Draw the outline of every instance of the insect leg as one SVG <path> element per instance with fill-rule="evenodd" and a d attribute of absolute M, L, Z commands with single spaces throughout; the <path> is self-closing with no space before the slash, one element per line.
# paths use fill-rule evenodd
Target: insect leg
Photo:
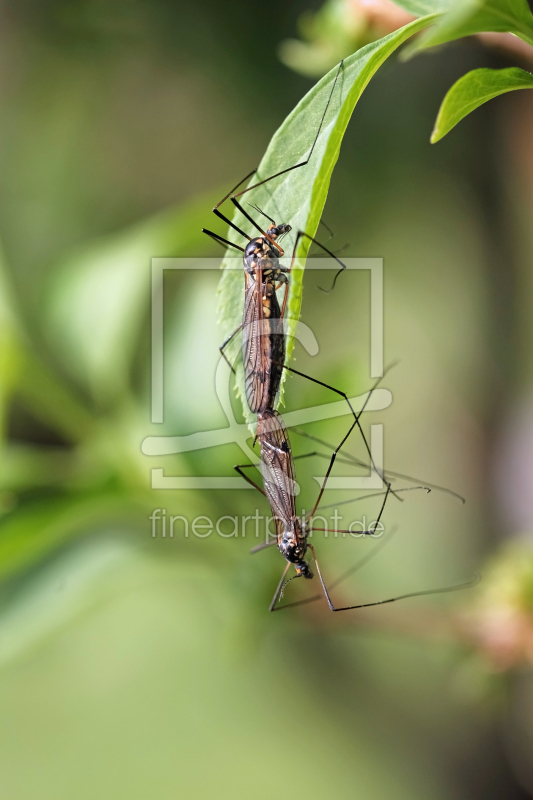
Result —
<path fill-rule="evenodd" d="M 385 493 L 384 497 L 377 519 L 371 526 L 372 530 L 358 532 L 359 535 L 370 536 L 375 536 L 375 532 L 380 523 L 391 488 L 389 484 Z M 353 534 L 353 531 L 347 530 L 340 530 L 317 528 L 312 527 L 311 530 L 338 533 L 348 533 Z M 309 542 L 309 546 L 312 550 L 312 546 Z"/>
<path fill-rule="evenodd" d="M 232 371 L 235 375 L 235 370 L 225 355 L 224 350 L 237 333 L 243 328 L 243 323 L 241 323 L 226 339 L 223 343 L 219 348 L 220 353 L 224 358 Z"/>
<path fill-rule="evenodd" d="M 267 548 L 277 544 L 277 539 L 273 539 L 272 541 L 266 542 L 256 546 L 250 550 L 250 554 L 254 554 Z"/>
<path fill-rule="evenodd" d="M 285 568 L 279 583 L 272 600 L 268 611 L 275 611 L 275 606 L 277 602 L 285 582 L 285 578 L 291 563 L 288 562 Z"/>
<path fill-rule="evenodd" d="M 434 594 L 446 593 L 469 588 L 476 584 L 479 580 L 479 576 L 474 576 L 474 578 L 467 582 L 451 586 L 408 593 L 379 601 L 338 608 L 333 605 L 321 573 L 313 545 L 309 544 L 320 581 L 330 610 L 335 612 L 339 611 L 350 610 L 386 604 L 413 597 L 424 596 Z"/>
<path fill-rule="evenodd" d="M 380 540 L 377 545 L 373 547 L 371 551 L 358 560 L 331 584 L 331 588 L 334 588 L 344 581 L 349 577 L 362 568 L 377 555 L 391 539 L 397 530 L 397 527 L 394 527 L 386 538 Z M 287 608 L 308 604 L 323 599 L 323 594 L 318 594 L 311 597 L 279 606 L 274 610 L 280 610 Z"/>
<path fill-rule="evenodd" d="M 308 164 L 311 158 L 320 134 L 337 82 L 340 73 L 343 65 L 343 61 L 341 61 L 338 68 L 327 103 L 324 109 L 320 123 L 308 156 L 305 160 L 299 163 L 274 174 L 245 189 L 233 196 L 238 197 L 251 190 L 256 188 L 270 181 L 275 178 Z M 241 181 L 240 185 L 257 171 L 255 169 L 249 176 Z"/>
<path fill-rule="evenodd" d="M 260 466 L 256 464 L 248 464 L 246 465 L 235 465 L 234 468 L 244 479 L 261 493 L 266 496 L 266 495 L 263 489 L 242 471 L 243 469 L 250 468 L 254 467 L 255 468 Z"/>
<path fill-rule="evenodd" d="M 288 270 L 289 274 L 291 272 L 296 259 L 297 249 L 299 241 L 301 238 L 305 237 L 318 246 L 331 257 L 335 259 L 340 264 L 340 268 L 334 278 L 331 289 L 328 290 L 320 289 L 326 293 L 328 293 L 334 289 L 338 275 L 346 269 L 346 265 L 330 250 L 324 245 L 312 236 L 304 231 L 299 230 L 296 237 L 290 266 Z"/>
<path fill-rule="evenodd" d="M 318 384 L 333 391 L 343 397 L 347 403 L 354 418 L 354 421 L 339 445 L 334 449 L 326 475 L 318 497 L 312 512 L 308 518 L 311 518 L 314 514 L 322 497 L 325 487 L 338 453 L 350 435 L 354 427 L 358 427 L 371 462 L 372 468 L 387 486 L 391 484 L 385 479 L 384 474 L 379 471 L 374 462 L 368 442 L 360 424 L 359 419 L 365 408 L 372 393 L 379 383 L 380 379 L 373 386 L 359 414 L 356 414 L 346 394 L 338 389 L 317 379 L 313 378 L 290 367 L 282 365 L 287 370 Z"/>
<path fill-rule="evenodd" d="M 253 218 L 248 214 L 240 203 L 232 195 L 231 200 L 236 207 L 254 226 L 279 252 L 279 257 L 284 256 L 284 251 L 281 247 L 275 240 L 271 238 L 269 234 L 263 230 Z M 215 213 L 222 218 L 226 219 L 222 214 L 215 209 Z M 233 228 L 237 227 L 230 222 Z"/>
<path fill-rule="evenodd" d="M 449 488 L 434 484 L 420 479 L 387 469 L 383 474 L 390 478 L 397 478 L 411 482 L 423 484 L 425 489 L 435 490 L 448 494 L 460 500 L 464 505 L 466 501 L 464 497 Z M 291 429 L 291 434 L 295 433 L 318 443 L 333 451 L 334 446 L 323 440 L 296 427 Z M 368 469 L 372 469 L 369 465 L 349 453 L 345 453 L 339 460 L 345 463 L 351 463 Z M 317 455 L 324 457 L 324 454 L 317 452 Z M 395 494 L 399 491 L 406 491 L 402 489 L 395 490 Z"/>
<path fill-rule="evenodd" d="M 323 511 L 329 508 L 333 508 L 362 500 L 369 499 L 376 497 L 381 497 L 387 494 L 387 492 L 375 492 L 370 494 L 359 497 L 351 498 L 349 500 L 339 501 L 339 502 L 321 506 L 321 510 Z M 418 486 L 402 488 L 394 490 L 395 494 L 411 491 L 422 490 L 428 493 L 432 490 L 426 486 L 420 485 Z M 342 462 L 344 459 L 337 459 Z M 346 461 L 342 463 L 351 463 Z M 318 456 L 323 454 L 317 453 Z M 315 527 L 314 530 L 318 530 Z"/>
<path fill-rule="evenodd" d="M 256 172 L 258 170 L 254 169 L 249 174 L 239 181 L 239 183 L 235 186 L 215 205 L 214 209 L 218 209 L 227 199 L 235 193 L 236 189 L 240 187 L 243 183 L 250 179 Z"/>
<path fill-rule="evenodd" d="M 331 288 L 328 292 L 333 290 L 338 276 L 340 273 L 346 269 L 346 265 L 331 251 L 322 244 L 316 239 L 303 231 L 299 230 L 297 233 L 292 256 L 289 268 L 286 271 L 288 275 L 292 270 L 296 259 L 297 248 L 299 240 L 303 237 L 307 237 L 311 242 L 316 244 L 320 247 L 340 264 L 340 268 L 335 277 Z M 281 318 L 284 317 L 288 295 L 288 283 L 285 290 L 284 299 L 281 312 Z"/>
<path fill-rule="evenodd" d="M 260 468 L 260 464 L 235 465 L 234 468 L 244 479 L 265 496 L 264 490 L 256 483 L 246 475 L 244 474 L 242 470 L 250 468 Z M 274 538 L 272 541 L 264 543 L 255 547 L 250 550 L 251 555 L 277 543 Z M 327 458 L 327 455 L 315 451 L 311 453 L 301 454 L 294 457 L 294 460 L 306 458 L 317 455 L 321 455 Z M 356 498 L 354 500 L 366 499 L 366 497 Z M 376 496 L 374 495 L 368 495 L 367 497 Z"/>
<path fill-rule="evenodd" d="M 238 244 L 233 243 L 219 235 L 207 229 L 203 228 L 202 227 L 202 231 L 209 236 L 215 241 L 223 246 L 230 246 L 244 253 L 244 249 L 237 245 Z"/>
<path fill-rule="evenodd" d="M 228 224 L 235 230 L 249 240 L 251 238 L 246 234 L 227 217 L 218 210 L 221 205 L 230 197 L 234 203 L 255 227 L 259 229 L 280 251 L 283 255 L 282 249 L 266 234 L 262 231 L 254 220 L 252 220 L 235 198 L 274 179 L 293 170 L 304 166 L 308 164 L 311 158 L 322 128 L 343 63 L 341 60 L 317 131 L 312 146 L 306 159 L 269 177 L 254 184 L 235 194 L 237 189 L 257 172 L 256 168 L 246 176 L 229 192 L 218 202 L 212 210 L 220 218 Z"/>

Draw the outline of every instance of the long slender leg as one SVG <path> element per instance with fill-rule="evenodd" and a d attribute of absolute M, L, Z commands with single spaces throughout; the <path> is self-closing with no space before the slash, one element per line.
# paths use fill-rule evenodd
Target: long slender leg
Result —
<path fill-rule="evenodd" d="M 380 551 L 390 542 L 397 530 L 397 526 L 395 526 L 387 537 L 381 540 L 373 547 L 371 551 L 358 560 L 331 584 L 331 588 L 334 588 L 367 564 L 370 561 L 377 556 Z M 281 606 L 277 606 L 276 611 L 283 609 L 312 603 L 322 599 L 324 594 L 318 594 L 311 597 L 285 604 Z"/>
<path fill-rule="evenodd" d="M 374 524 L 371 531 L 361 531 L 360 534 L 363 535 L 374 535 L 377 528 L 380 523 L 381 519 L 391 488 L 390 484 L 389 484 L 385 493 L 384 497 L 377 519 Z M 352 531 L 346 530 L 340 530 L 336 531 L 331 529 L 327 529 L 317 528 L 312 527 L 312 530 L 332 532 L 343 533 L 353 533 Z"/>
<path fill-rule="evenodd" d="M 385 496 L 393 489 L 388 489 L 384 492 L 375 492 L 359 497 L 329 505 L 322 507 L 323 509 L 336 506 L 359 501 L 375 497 Z M 294 461 L 315 456 L 319 456 L 325 458 L 330 458 L 327 454 L 321 453 L 317 451 L 293 456 L 293 461 Z M 235 465 L 234 469 L 239 472 L 243 469 L 254 468 L 260 469 L 260 463 L 255 464 Z M 424 486 L 418 486 L 416 487 L 411 487 L 395 490 L 398 492 L 412 491 L 418 489 L 430 490 Z M 343 463 L 350 463 L 348 460 Z M 342 458 L 337 459 L 342 462 Z M 321 529 L 313 528 L 316 530 L 323 530 Z M 257 484 L 251 484 L 255 486 Z"/>
<path fill-rule="evenodd" d="M 277 539 L 273 539 L 272 541 L 266 542 L 261 544 L 254 547 L 250 550 L 250 554 L 254 554 L 277 544 Z"/>
<path fill-rule="evenodd" d="M 334 612 L 370 607 L 390 603 L 409 598 L 434 594 L 446 593 L 468 588 L 476 584 L 479 580 L 479 576 L 475 575 L 473 579 L 467 582 L 451 586 L 409 593 L 375 602 L 361 604 L 345 607 L 335 607 L 332 602 L 322 576 L 313 545 L 309 544 L 322 587 L 330 610 Z"/>
<path fill-rule="evenodd" d="M 351 456 L 351 454 L 343 454 L 337 456 L 337 462 L 349 465 L 355 465 L 364 467 L 367 469 L 372 469 L 372 467 L 364 462 Z M 331 455 L 318 451 L 313 451 L 302 455 L 294 456 L 294 459 L 314 456 L 329 459 Z M 336 448 L 332 445 L 328 445 L 328 449 L 332 451 Z M 400 490 L 395 490 L 395 492 L 403 491 L 407 491 L 407 489 Z M 383 472 L 387 475 L 390 474 L 387 470 Z M 291 433 L 297 429 L 291 428 Z M 416 489 L 420 487 L 412 487 Z"/>
<path fill-rule="evenodd" d="M 245 465 L 237 465 L 233 467 L 245 480 L 264 495 L 266 494 L 262 488 L 241 471 L 250 468 L 259 468 L 260 464 L 247 464 Z M 260 544 L 251 549 L 249 553 L 254 554 L 277 543 L 277 542 L 274 538 L 272 541 Z M 386 492 L 378 492 L 355 498 L 350 501 L 342 501 L 345 502 L 354 502 L 384 495 L 386 495 Z M 294 461 L 318 455 L 328 457 L 327 455 L 315 451 L 310 453 L 302 454 L 293 457 Z M 399 490 L 402 491 L 408 491 L 409 489 Z M 313 530 L 323 530 L 325 529 L 315 529 Z M 411 487 L 415 489 L 420 487 Z M 340 532 L 344 531 L 336 531 Z"/>
<path fill-rule="evenodd" d="M 235 375 L 235 370 L 225 355 L 224 350 L 237 333 L 243 328 L 243 323 L 241 323 L 226 339 L 219 348 L 220 353 L 224 358 L 232 371 Z"/>
<path fill-rule="evenodd" d="M 264 495 L 266 496 L 264 490 L 260 487 L 251 479 L 242 472 L 243 469 L 254 468 L 259 469 L 260 465 L 259 463 L 255 464 L 234 465 L 234 469 L 249 483 L 253 486 Z M 313 453 L 303 454 L 293 457 L 293 460 L 301 459 L 316 455 L 322 455 L 314 452 Z M 377 496 L 382 493 L 376 493 L 376 497 Z M 359 499 L 366 499 L 364 498 L 356 498 Z M 372 496 L 371 494 L 366 497 Z"/>
<path fill-rule="evenodd" d="M 299 240 L 303 237 L 307 237 L 311 242 L 316 244 L 324 250 L 329 255 L 335 259 L 341 266 L 335 277 L 330 291 L 334 288 L 338 275 L 346 269 L 346 265 L 331 251 L 316 239 L 303 231 L 299 230 L 297 233 L 290 264 L 286 274 L 290 274 L 293 268 L 296 258 L 297 249 Z M 285 318 L 284 317 L 288 296 L 288 286 L 287 284 L 281 312 L 281 318 Z"/>
<path fill-rule="evenodd" d="M 327 230 L 330 235 L 329 238 L 333 238 L 334 234 L 332 230 L 326 223 L 322 218 L 319 223 L 319 225 L 321 225 Z"/>
<path fill-rule="evenodd" d="M 329 256 L 333 258 L 339 263 L 341 268 L 336 274 L 333 281 L 331 289 L 328 290 L 320 289 L 326 293 L 331 292 L 334 288 L 338 277 L 342 271 L 346 270 L 346 265 L 330 250 L 324 245 L 305 231 L 299 230 L 297 233 L 290 266 L 287 272 L 290 273 L 296 260 L 297 248 L 299 240 L 304 237 L 308 238 L 311 242 L 322 248 Z"/>
<path fill-rule="evenodd" d="M 341 533 L 349 533 L 353 535 L 355 532 L 359 536 L 370 536 L 376 538 L 374 530 L 370 531 L 358 531 L 356 532 L 348 530 L 338 529 L 331 529 L 319 528 L 313 527 L 312 530 L 322 532 L 331 532 L 336 534 Z"/>
<path fill-rule="evenodd" d="M 356 465 L 372 470 L 371 466 L 363 461 L 354 457 L 350 453 L 337 455 L 336 462 L 351 465 Z M 394 489 L 393 492 L 396 495 L 401 492 L 409 491 L 423 488 L 428 492 L 435 488 L 441 487 L 435 487 L 431 484 L 420 484 L 417 486 L 404 488 L 402 489 Z M 304 457 L 315 456 L 323 458 L 330 459 L 330 455 L 319 451 L 313 451 L 303 456 L 294 456 L 294 459 Z M 384 470 L 383 475 L 388 477 L 392 475 L 398 477 L 403 477 L 396 473 L 392 473 L 388 470 Z M 336 446 L 328 444 L 327 446 L 330 451 L 334 450 Z M 291 432 L 302 433 L 295 428 L 291 428 Z M 342 501 L 338 504 L 352 502 L 352 500 L 347 501 Z M 331 506 L 322 506 L 322 508 L 327 508 Z M 442 490 L 451 492 L 451 490 Z"/>
<path fill-rule="evenodd" d="M 314 140 L 308 156 L 304 161 L 280 171 L 269 177 L 243 190 L 235 195 L 233 196 L 238 197 L 249 191 L 258 187 L 270 181 L 275 178 L 287 173 L 293 170 L 304 166 L 308 164 L 311 158 L 322 128 L 334 91 L 343 63 L 343 61 L 341 61 L 326 105 Z M 253 175 L 256 170 L 254 170 L 249 176 L 239 183 L 240 186 L 245 180 Z"/>
<path fill-rule="evenodd" d="M 258 224 L 245 210 L 237 200 L 232 195 L 231 200 L 238 209 L 259 232 L 270 241 L 273 246 L 279 251 L 279 256 L 283 256 L 284 252 L 280 245 L 265 232 Z M 251 241 L 251 237 L 247 234 L 217 208 L 230 196 L 231 192 L 211 210 L 214 214 L 228 224 L 235 230 L 250 241 Z M 236 189 L 246 178 L 238 184 Z M 265 213 L 258 209 L 261 213 Z"/>
<path fill-rule="evenodd" d="M 230 227 L 234 229 L 244 237 L 250 241 L 251 237 L 243 231 L 225 215 L 221 212 L 220 212 L 216 207 L 212 209 L 214 214 L 225 222 L 230 225 Z"/>
<path fill-rule="evenodd" d="M 262 229 L 254 219 L 250 216 L 239 202 L 234 198 L 236 197 L 231 197 L 231 201 L 237 208 L 254 226 L 279 252 L 279 257 L 284 256 L 284 251 L 281 247 L 275 240 L 271 238 L 269 234 Z M 215 210 L 215 213 L 225 219 L 221 213 Z M 230 224 L 235 227 L 231 222 Z"/>
<path fill-rule="evenodd" d="M 273 598 L 270 605 L 269 610 L 270 612 L 275 610 L 275 606 L 283 587 L 285 580 L 286 575 L 291 564 L 288 562 L 285 568 Z"/>
<path fill-rule="evenodd" d="M 257 170 L 253 169 L 249 174 L 239 181 L 239 183 L 230 190 L 215 206 L 213 210 L 218 209 L 229 197 L 235 193 L 236 189 L 249 179 L 255 174 Z"/>
<path fill-rule="evenodd" d="M 230 246 L 244 253 L 244 249 L 237 245 L 238 244 L 233 243 L 219 235 L 213 232 L 208 229 L 202 228 L 202 232 L 211 237 L 215 241 L 223 246 Z"/>
<path fill-rule="evenodd" d="M 220 201 L 216 204 L 212 210 L 216 215 L 231 226 L 235 230 L 249 240 L 251 238 L 239 228 L 230 220 L 218 210 L 219 206 L 223 204 L 235 191 L 238 188 L 254 174 L 256 170 L 254 170 L 246 176 Z"/>
<path fill-rule="evenodd" d="M 383 473 L 389 477 L 397 478 L 411 482 L 422 484 L 427 488 L 449 494 L 458 499 L 464 504 L 466 501 L 464 497 L 449 488 L 434 484 L 420 479 L 387 469 Z M 310 440 L 322 445 L 328 449 L 333 450 L 334 446 L 323 440 L 296 427 L 293 427 L 290 434 L 295 433 Z M 343 458 L 338 459 L 344 463 L 352 463 L 370 470 L 371 466 L 359 459 L 349 453 L 345 453 Z M 319 451 L 315 455 L 324 456 Z M 394 490 L 396 492 L 405 490 Z"/>
<path fill-rule="evenodd" d="M 235 198 L 276 178 L 295 169 L 302 167 L 308 164 L 311 158 L 322 128 L 333 94 L 342 67 L 343 61 L 341 61 L 326 105 L 321 120 L 308 156 L 304 161 L 283 170 L 235 194 L 235 190 L 237 189 L 257 172 L 256 168 L 243 179 L 214 206 L 213 212 L 246 238 L 251 238 L 246 234 L 217 209 L 230 197 L 235 204 L 255 227 L 264 235 L 283 253 L 281 249 L 273 240 L 258 227 L 254 220 L 252 220 Z"/>
<path fill-rule="evenodd" d="M 346 394 L 338 389 L 317 379 L 313 378 L 290 367 L 280 364 L 284 368 L 309 380 L 333 391 L 343 397 L 347 403 L 354 418 L 354 421 L 339 445 L 334 449 L 326 475 L 318 497 L 312 512 L 308 517 L 309 520 L 314 514 L 322 497 L 325 487 L 338 453 L 350 435 L 353 429 L 357 426 L 359 429 L 373 468 L 377 474 L 388 487 L 391 484 L 385 479 L 384 475 L 376 468 L 368 442 L 360 424 L 359 419 L 363 412 L 369 400 L 372 393 L 382 379 L 381 377 L 373 386 L 359 414 L 356 414 Z"/>
<path fill-rule="evenodd" d="M 386 495 L 388 492 L 375 492 L 370 494 L 355 498 L 350 498 L 349 500 L 339 501 L 339 502 L 321 506 L 321 511 L 362 500 Z M 412 491 L 422 490 L 428 493 L 432 490 L 426 486 L 420 485 L 418 486 L 402 488 L 394 490 L 395 494 Z M 316 455 L 322 455 L 321 453 Z M 314 528 L 312 529 L 316 530 L 318 529 Z"/>
<path fill-rule="evenodd" d="M 257 465 L 253 465 L 247 464 L 249 465 L 235 465 L 234 468 L 245 480 L 265 496 L 267 496 L 263 489 L 243 472 L 242 470 L 246 468 L 254 467 Z"/>
<path fill-rule="evenodd" d="M 230 197 L 235 205 L 244 215 L 272 244 L 279 252 L 281 257 L 285 251 L 265 232 L 256 223 L 246 212 L 236 198 L 253 189 L 267 183 L 277 177 L 308 164 L 312 156 L 322 128 L 337 82 L 344 61 L 341 61 L 336 75 L 317 131 L 314 140 L 307 158 L 297 164 L 283 170 L 235 194 L 235 190 L 237 189 L 257 172 L 256 168 L 244 178 L 227 194 L 212 209 L 215 214 L 248 240 L 252 237 L 249 236 L 225 215 L 219 211 L 219 207 Z M 204 229 L 205 232 L 217 241 L 221 243 L 225 240 Z M 286 299 L 285 297 L 284 308 L 285 308 Z M 231 247 L 232 243 L 227 242 Z"/>
<path fill-rule="evenodd" d="M 384 546 L 390 542 L 392 538 L 398 530 L 398 526 L 396 524 L 392 529 L 387 537 L 380 540 L 378 545 L 374 547 L 372 551 L 364 556 L 349 568 L 342 573 L 334 582 L 330 584 L 330 588 L 335 588 L 372 560 L 380 551 Z"/>

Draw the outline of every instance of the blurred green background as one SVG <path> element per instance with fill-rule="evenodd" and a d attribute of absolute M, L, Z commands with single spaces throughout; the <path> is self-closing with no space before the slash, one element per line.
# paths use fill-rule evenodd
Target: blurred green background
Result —
<path fill-rule="evenodd" d="M 355 111 L 333 179 L 324 217 L 346 255 L 385 258 L 385 361 L 400 360 L 384 382 L 393 394 L 393 406 L 364 420 L 385 425 L 386 466 L 455 489 L 468 499 L 465 506 L 437 492 L 387 504 L 385 528 L 398 533 L 374 560 L 336 591 L 341 602 L 368 602 L 404 592 L 461 582 L 480 570 L 484 581 L 472 591 L 332 616 L 322 602 L 278 614 L 266 613 L 283 564 L 274 550 L 250 558 L 244 538 L 152 538 L 149 516 L 156 507 L 185 517 L 266 514 L 264 499 L 252 491 L 166 492 L 149 489 L 152 467 L 171 475 L 228 475 L 244 457 L 236 445 L 165 458 L 143 457 L 140 443 L 148 435 L 182 435 L 226 426 L 213 386 L 221 334 L 215 322 L 217 273 L 172 272 L 165 279 L 165 425 L 150 424 L 150 257 L 220 255 L 199 228 L 213 226 L 211 206 L 260 160 L 271 135 L 313 83 L 283 66 L 277 53 L 312 0 L 268 4 L 123 0 L 4 3 L 1 11 L 0 228 L 2 243 L 0 322 L 1 515 L 0 540 L 0 796 L 5 800 L 270 797 L 287 790 L 293 798 L 527 798 L 533 791 L 533 598 L 531 473 L 532 295 L 533 96 L 515 92 L 478 110 L 441 143 L 430 147 L 429 137 L 440 101 L 452 82 L 470 68 L 511 64 L 470 39 L 403 64 L 394 59 L 376 75 Z M 318 292 L 319 274 L 306 275 L 303 318 L 320 341 L 319 356 L 296 352 L 296 367 L 355 394 L 368 390 L 368 275 L 352 272 L 331 296 Z M 329 539 L 316 542 L 326 575 L 334 577 L 373 546 L 371 541 Z M 287 410 L 336 399 L 295 376 L 287 382 Z M 308 459 L 298 471 L 304 507 L 310 508 L 325 462 Z M 308 430 L 336 443 L 347 425 L 346 417 Z M 286 595 L 303 598 L 310 587 L 291 583 Z M 353 515 L 376 513 L 371 503 L 354 507 Z M 309 442 L 293 438 L 295 452 L 309 452 Z M 363 455 L 355 438 L 350 452 Z M 348 499 L 341 491 L 327 501 Z M 336 474 L 354 474 L 345 464 Z"/>

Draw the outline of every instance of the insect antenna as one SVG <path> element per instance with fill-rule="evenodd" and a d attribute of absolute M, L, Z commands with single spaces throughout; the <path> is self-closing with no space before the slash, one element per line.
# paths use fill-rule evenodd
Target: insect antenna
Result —
<path fill-rule="evenodd" d="M 276 225 L 276 223 L 274 219 L 273 219 L 268 215 L 257 205 L 250 203 L 247 204 L 266 218 L 274 225 Z"/>
<path fill-rule="evenodd" d="M 292 581 L 297 578 L 301 578 L 302 576 L 301 574 L 298 574 L 294 575 L 290 578 L 284 581 L 279 592 L 279 599 L 283 598 L 284 594 L 285 587 Z"/>

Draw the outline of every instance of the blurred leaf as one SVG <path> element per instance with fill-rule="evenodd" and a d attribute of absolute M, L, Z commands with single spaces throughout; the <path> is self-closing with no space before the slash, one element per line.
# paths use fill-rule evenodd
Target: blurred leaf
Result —
<path fill-rule="evenodd" d="M 1 666 L 31 650 L 73 621 L 80 614 L 85 613 L 105 596 L 123 592 L 129 582 L 124 579 L 125 568 L 130 569 L 139 560 L 134 543 L 115 537 L 112 531 L 105 530 L 102 536 L 80 542 L 75 548 L 69 548 L 55 559 L 43 565 L 37 573 L 32 574 L 31 580 L 23 582 L 14 593 L 8 593 L 0 604 L 0 662 Z"/>
<path fill-rule="evenodd" d="M 409 57 L 424 49 L 458 39 L 462 37 L 484 32 L 510 32 L 522 39 L 529 44 L 533 44 L 533 17 L 526 0 L 455 0 L 449 10 L 429 32 L 418 39 L 404 52 L 404 57 Z"/>
<path fill-rule="evenodd" d="M 489 100 L 504 93 L 520 89 L 533 89 L 533 75 L 519 68 L 510 68 L 499 70 L 481 68 L 468 73 L 458 80 L 447 93 L 441 105 L 431 137 L 431 142 L 435 143 L 441 139 L 460 121 L 471 112 Z"/>
<path fill-rule="evenodd" d="M 100 530 L 100 526 L 105 525 L 109 528 L 116 522 L 123 528 L 129 523 L 133 527 L 139 527 L 139 508 L 133 496 L 107 493 L 100 495 L 78 495 L 37 502 L 15 510 L 3 520 L 0 529 L 0 581 L 32 566 L 57 547 L 76 536 Z"/>
<path fill-rule="evenodd" d="M 290 38 L 281 42 L 278 53 L 281 61 L 291 69 L 308 77 L 316 78 L 321 77 L 343 59 L 359 48 L 378 38 L 370 33 L 368 20 L 364 8 L 349 7 L 344 0 L 327 0 L 317 12 L 305 11 L 297 21 L 301 39 Z"/>
<path fill-rule="evenodd" d="M 92 435 L 95 425 L 95 420 L 66 383 L 46 364 L 37 358 L 28 345 L 21 350 L 17 390 L 26 405 L 35 417 L 61 434 L 67 441 L 78 442 Z"/>
<path fill-rule="evenodd" d="M 488 561 L 483 570 L 483 581 L 478 588 L 469 613 L 465 618 L 467 632 L 477 647 L 497 671 L 528 667 L 533 664 L 533 654 L 531 648 L 531 639 L 533 628 L 533 550 L 527 541 L 513 541 L 503 546 Z"/>
<path fill-rule="evenodd" d="M 35 447 L 24 444 L 7 444 L 4 449 L 0 465 L 0 484 L 3 490 L 14 491 L 41 486 L 54 486 L 68 484 L 75 480 L 78 467 L 76 459 L 71 451 L 65 448 Z"/>
<path fill-rule="evenodd" d="M 21 352 L 19 327 L 14 307 L 13 295 L 7 275 L 3 253 L 0 252 L 0 441 L 4 439 L 6 426 L 7 414 L 10 398 L 14 390 L 20 371 Z"/>
<path fill-rule="evenodd" d="M 303 616 L 263 615 L 261 644 L 255 649 L 240 640 L 241 651 L 235 651 L 244 600 L 241 593 L 213 567 L 186 559 L 170 564 L 148 562 L 96 550 L 85 565 L 72 557 L 73 585 L 66 588 L 64 602 L 85 614 L 76 626 L 69 627 L 67 613 L 53 597 L 53 581 L 62 577 L 51 571 L 19 601 L 0 630 L 6 636 L 5 657 L 16 657 L 9 670 L 4 667 L 0 692 L 4 725 L 14 745 L 5 744 L 4 795 L 11 800 L 50 800 L 57 796 L 58 771 L 67 790 L 59 796 L 79 800 L 156 798 L 160 800 L 219 798 L 269 800 L 284 791 L 286 740 L 303 741 L 313 729 L 323 734 L 318 755 L 307 761 L 304 779 L 294 781 L 290 800 L 315 800 L 332 795 L 336 800 L 428 800 L 453 798 L 447 786 L 441 787 L 434 759 L 415 741 L 413 758 L 404 743 L 406 723 L 396 719 L 398 687 L 420 714 L 416 698 L 430 696 L 426 704 L 441 723 L 442 711 L 432 698 L 445 687 L 451 664 L 434 676 L 434 661 L 405 638 L 372 661 L 359 642 L 371 637 L 356 636 L 346 624 L 340 633 Z M 285 696 L 273 676 L 297 673 L 304 713 L 287 714 Z M 384 682 L 375 665 L 388 664 L 395 680 L 395 693 L 389 701 L 381 686 Z M 32 611 L 53 636 L 42 649 L 37 647 L 39 632 L 32 620 Z M 403 672 L 404 660 L 410 659 L 409 684 Z M 29 753 L 37 767 L 24 770 Z M 59 566 L 67 573 L 70 566 L 66 557 Z M 86 592 L 101 571 L 93 593 Z M 40 593 L 45 609 L 36 608 Z M 116 574 L 120 591 L 112 591 Z M 282 718 L 284 736 L 278 735 Z"/>
<path fill-rule="evenodd" d="M 142 327 L 150 309 L 151 258 L 158 256 L 187 256 L 205 249 L 205 238 L 201 233 L 202 218 L 205 214 L 205 200 L 201 198 L 188 205 L 174 209 L 83 249 L 64 260 L 55 270 L 47 303 L 45 322 L 49 340 L 70 371 L 101 405 L 116 401 L 128 391 L 130 370 Z"/>
<path fill-rule="evenodd" d="M 369 81 L 386 59 L 407 39 L 430 24 L 436 17 L 430 16 L 415 21 L 358 51 L 344 61 L 327 114 L 310 163 L 305 167 L 287 173 L 244 197 L 244 202 L 256 204 L 278 222 L 291 222 L 294 236 L 300 228 L 314 237 L 327 197 L 331 176 L 338 157 L 344 133 L 356 104 Z M 249 186 L 306 158 L 319 125 L 338 71 L 337 66 L 308 92 L 274 135 L 256 174 L 251 179 Z M 242 259 L 235 257 L 235 251 L 228 251 L 223 263 L 224 272 L 219 286 L 219 314 L 225 337 L 236 328 L 242 320 L 243 297 Z M 291 274 L 288 316 L 290 321 L 289 336 L 293 335 L 300 315 L 302 299 L 304 263 L 311 243 L 303 238 L 298 246 L 298 259 Z M 242 365 L 237 365 L 237 391 L 242 400 L 245 417 L 250 417 L 245 398 Z M 256 231 L 239 211 L 234 218 L 235 223 L 251 235 L 256 235 Z M 294 239 L 287 241 L 285 248 L 288 257 L 292 253 Z M 287 341 L 287 360 L 293 350 L 293 339 Z"/>
<path fill-rule="evenodd" d="M 34 352 L 18 311 L 15 297 L 10 284 L 3 257 L 0 257 L 0 436 L 4 432 L 6 415 L 11 396 L 16 391 L 36 413 L 37 417 L 43 419 L 57 429 L 76 440 L 82 432 L 86 432 L 91 423 L 89 417 L 68 390 L 50 370 L 42 364 Z"/>
<path fill-rule="evenodd" d="M 36 416 L 59 431 L 69 439 L 76 441 L 86 435 L 92 426 L 92 418 L 57 375 L 41 362 L 35 351 L 18 309 L 14 292 L 11 287 L 3 254 L 0 257 L 0 439 L 4 436 L 7 412 L 12 395 L 17 392 Z"/>
<path fill-rule="evenodd" d="M 444 11 L 448 9 L 454 0 L 394 0 L 394 3 L 408 12 L 418 17 Z"/>

